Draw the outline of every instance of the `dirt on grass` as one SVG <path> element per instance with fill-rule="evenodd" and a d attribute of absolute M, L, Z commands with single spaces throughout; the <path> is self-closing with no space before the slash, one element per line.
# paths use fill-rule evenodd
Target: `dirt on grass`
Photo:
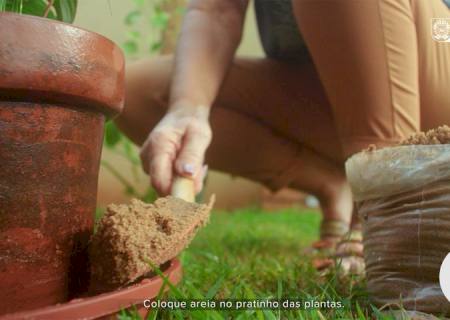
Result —
<path fill-rule="evenodd" d="M 168 196 L 157 200 L 152 204 L 148 204 L 134 198 L 129 205 L 124 204 L 108 206 L 105 214 L 97 225 L 97 231 L 91 241 L 90 247 L 91 279 L 91 292 L 99 292 L 111 290 L 127 285 L 142 276 L 152 271 L 152 266 L 159 266 L 179 254 L 191 241 L 199 227 L 203 226 L 207 223 L 214 199 L 207 205 L 203 204 L 190 203 L 174 197 Z"/>

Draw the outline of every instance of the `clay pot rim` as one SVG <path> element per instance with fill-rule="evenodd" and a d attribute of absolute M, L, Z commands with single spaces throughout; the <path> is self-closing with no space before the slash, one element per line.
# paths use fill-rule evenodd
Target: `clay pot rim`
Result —
<path fill-rule="evenodd" d="M 153 276 L 155 277 L 143 279 L 140 283 L 121 289 L 111 292 L 101 294 L 91 297 L 74 299 L 65 303 L 59 304 L 38 309 L 9 314 L 0 317 L 0 320 L 13 320 L 32 319 L 37 320 L 60 319 L 72 320 L 81 319 L 95 319 L 117 313 L 121 310 L 126 309 L 134 305 L 142 304 L 145 299 L 152 299 L 157 296 L 164 281 L 159 275 Z M 176 257 L 170 261 L 169 267 L 162 273 L 174 284 L 178 283 L 182 277 L 182 267 L 180 262 Z"/>
<path fill-rule="evenodd" d="M 0 12 L 0 17 L 3 15 L 10 15 L 22 17 L 25 19 L 33 19 L 37 20 L 42 21 L 45 23 L 51 23 L 63 25 L 79 30 L 95 35 L 109 42 L 113 45 L 119 47 L 119 45 L 112 40 L 107 37 L 102 35 L 97 32 L 89 30 L 85 28 L 73 25 L 73 24 L 52 19 L 28 14 L 22 14 L 13 12 L 9 12 L 5 11 L 7 12 Z"/>
<path fill-rule="evenodd" d="M 0 12 L 0 29 L 7 31 L 0 34 L 0 76 L 0 101 L 6 101 L 53 104 L 69 108 L 89 110 L 99 112 L 109 117 L 115 116 L 121 112 L 124 105 L 125 73 L 125 58 L 120 46 L 106 37 L 95 32 L 66 23 L 36 16 L 6 12 Z"/>

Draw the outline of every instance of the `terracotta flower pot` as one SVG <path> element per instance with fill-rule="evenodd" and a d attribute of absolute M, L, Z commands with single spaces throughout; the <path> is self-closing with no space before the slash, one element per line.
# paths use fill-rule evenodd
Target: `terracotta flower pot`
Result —
<path fill-rule="evenodd" d="M 25 320 L 29 319 L 38 320 L 76 320 L 81 319 L 85 320 L 94 319 L 117 319 L 117 315 L 124 310 L 129 310 L 133 312 L 138 312 L 142 319 L 146 319 L 150 310 L 144 306 L 144 301 L 157 297 L 164 281 L 159 275 L 143 280 L 139 283 L 120 290 L 91 297 L 75 299 L 67 303 L 57 305 L 30 311 L 11 314 L 0 317 L 0 320 Z M 162 269 L 164 274 L 172 284 L 176 284 L 182 279 L 182 269 L 180 263 L 176 258 L 168 263 L 166 267 Z"/>
<path fill-rule="evenodd" d="M 40 307 L 67 301 L 73 293 L 84 290 L 87 269 L 84 249 L 93 229 L 93 219 L 96 203 L 97 183 L 105 117 L 118 113 L 122 109 L 124 94 L 124 59 L 121 51 L 114 43 L 99 35 L 65 24 L 45 19 L 8 13 L 0 13 L 0 289 L 0 314 Z"/>

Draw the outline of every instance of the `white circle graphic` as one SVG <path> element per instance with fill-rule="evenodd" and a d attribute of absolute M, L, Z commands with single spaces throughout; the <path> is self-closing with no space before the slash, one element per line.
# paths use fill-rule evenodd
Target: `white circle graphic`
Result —
<path fill-rule="evenodd" d="M 441 289 L 448 301 L 450 301 L 450 253 L 449 253 L 444 260 L 441 266 L 439 276 L 440 285 Z"/>

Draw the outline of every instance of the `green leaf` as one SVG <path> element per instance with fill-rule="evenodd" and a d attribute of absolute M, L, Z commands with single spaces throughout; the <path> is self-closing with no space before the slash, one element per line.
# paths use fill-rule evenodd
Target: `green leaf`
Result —
<path fill-rule="evenodd" d="M 128 38 L 130 38 L 134 40 L 139 40 L 140 36 L 141 38 L 141 33 L 139 31 L 133 30 L 134 31 L 129 31 L 127 34 Z"/>
<path fill-rule="evenodd" d="M 154 309 L 150 309 L 150 313 L 147 316 L 147 320 L 157 320 L 157 318 L 159 310 L 160 309 L 156 308 Z M 156 298 L 157 301 L 162 299 L 163 295 L 165 291 L 166 286 L 166 282 L 165 284 L 164 282 L 160 289 Z"/>
<path fill-rule="evenodd" d="M 143 6 L 145 2 L 144 1 L 146 0 L 134 0 L 135 5 L 141 7 L 139 6 Z"/>
<path fill-rule="evenodd" d="M 145 194 L 140 197 L 142 201 L 149 203 L 151 203 L 155 201 L 158 197 L 158 195 L 156 191 L 153 188 L 149 187 L 148 187 L 145 193 Z"/>
<path fill-rule="evenodd" d="M 142 13 L 141 12 L 137 10 L 134 10 L 127 14 L 127 15 L 125 18 L 125 24 L 129 26 L 134 25 L 139 21 L 142 15 Z"/>
<path fill-rule="evenodd" d="M 119 130 L 116 125 L 112 122 L 108 122 L 105 127 L 105 141 L 107 148 L 111 148 L 117 145 L 120 141 L 122 136 Z"/>
<path fill-rule="evenodd" d="M 57 20 L 68 23 L 73 23 L 74 20 L 76 15 L 78 0 L 55 0 L 54 4 L 53 6 L 56 12 L 57 18 Z"/>
<path fill-rule="evenodd" d="M 131 55 L 136 54 L 138 50 L 138 46 L 137 42 L 132 40 L 127 40 L 123 45 L 123 50 L 124 50 L 126 54 Z"/>
<path fill-rule="evenodd" d="M 126 310 L 122 309 L 119 314 L 117 318 L 119 320 L 142 320 L 142 317 L 141 317 L 136 309 L 136 307 L 135 306 L 133 310 Z"/>
<path fill-rule="evenodd" d="M 206 294 L 205 298 L 206 300 L 210 300 L 213 299 L 221 287 L 225 279 L 225 275 L 221 275 L 213 285 L 214 286 L 211 286 Z"/>
<path fill-rule="evenodd" d="M 16 0 L 12 3 L 14 3 L 14 7 L 16 12 L 22 13 L 23 7 L 23 0 Z"/>
<path fill-rule="evenodd" d="M 28 0 L 24 2 L 22 7 L 20 11 L 23 14 L 38 16 L 42 17 L 48 5 L 46 1 L 42 0 L 32 1 Z M 7 5 L 7 11 L 18 12 L 19 12 L 18 9 L 17 5 L 12 3 L 12 1 L 6 1 L 6 3 L 10 2 L 10 4 L 9 8 Z M 52 18 L 56 17 L 55 16 L 54 14 L 51 10 L 48 15 Z"/>
<path fill-rule="evenodd" d="M 282 299 L 283 291 L 283 285 L 281 279 L 278 279 L 277 284 L 277 296 L 278 300 L 281 300 Z"/>
<path fill-rule="evenodd" d="M 248 299 L 255 300 L 257 299 L 257 295 L 256 294 L 250 287 L 251 286 L 245 286 L 245 298 Z M 264 315 L 261 310 L 252 310 L 256 312 L 256 318 L 259 320 L 264 320 Z"/>
<path fill-rule="evenodd" d="M 125 193 L 128 195 L 133 196 L 137 196 L 137 193 L 134 187 L 130 186 L 125 186 Z"/>
<path fill-rule="evenodd" d="M 159 51 L 162 47 L 163 44 L 162 41 L 157 41 L 159 42 L 152 43 L 150 46 L 150 53 L 154 53 Z"/>
<path fill-rule="evenodd" d="M 357 314 L 360 319 L 366 319 L 366 318 L 363 311 L 362 310 L 359 304 L 360 303 L 356 303 L 356 308 Z"/>
<path fill-rule="evenodd" d="M 277 318 L 274 313 L 270 310 L 262 310 L 263 314 L 264 314 L 264 318 L 268 320 L 276 320 Z"/>
<path fill-rule="evenodd" d="M 167 27 L 169 20 L 170 17 L 169 14 L 158 7 L 156 7 L 154 13 L 151 18 L 150 21 L 152 26 L 158 28 L 163 29 Z"/>
<path fill-rule="evenodd" d="M 140 165 L 140 158 L 137 151 L 136 152 L 135 146 L 126 136 L 122 135 L 122 144 L 125 155 L 130 162 L 136 165 Z"/>
<path fill-rule="evenodd" d="M 48 6 L 48 0 L 0 0 L 0 11 L 7 11 L 36 16 L 43 17 Z M 50 9 L 47 15 L 47 18 L 62 21 L 68 23 L 72 23 L 75 17 L 78 1 L 79 0 L 55 0 L 54 4 Z"/>

